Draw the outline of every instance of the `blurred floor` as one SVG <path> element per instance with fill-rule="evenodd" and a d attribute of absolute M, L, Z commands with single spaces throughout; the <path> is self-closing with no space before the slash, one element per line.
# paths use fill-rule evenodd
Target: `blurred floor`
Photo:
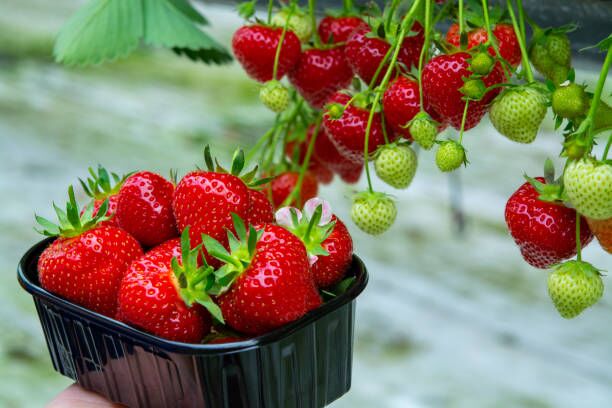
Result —
<path fill-rule="evenodd" d="M 371 274 L 371 284 L 358 302 L 354 380 L 351 392 L 332 407 L 612 407 L 611 327 L 606 324 L 612 309 L 608 293 L 600 304 L 572 322 L 559 319 L 546 294 L 546 273 L 526 266 L 505 229 L 503 214 L 506 198 L 523 182 L 522 173 L 538 175 L 545 156 L 556 156 L 560 146 L 549 119 L 533 146 L 514 145 L 485 123 L 464 137 L 471 165 L 460 172 L 467 223 L 466 235 L 456 236 L 450 217 L 448 179 L 434 167 L 432 152 L 422 152 L 417 176 L 409 191 L 392 193 L 398 197 L 400 213 L 398 222 L 390 232 L 377 240 L 361 234 L 350 222 L 358 253 L 365 259 Z M 250 145 L 273 119 L 257 102 L 257 88 L 237 67 L 212 68 L 196 65 L 165 52 L 141 53 L 126 61 L 89 69 L 68 69 L 52 64 L 47 54 L 53 33 L 79 1 L 5 0 L 0 4 L 0 268 L 0 407 L 40 407 L 69 382 L 53 372 L 30 298 L 17 287 L 14 270 L 20 255 L 40 237 L 32 230 L 34 212 L 51 217 L 51 201 L 63 202 L 67 185 L 86 175 L 86 167 L 100 163 L 119 173 L 144 168 L 167 174 L 171 167 L 183 172 L 201 161 L 201 147 L 210 141 L 226 158 L 236 145 Z M 239 20 L 228 9 L 212 7 L 207 14 L 215 24 L 215 35 L 226 44 Z M 345 220 L 352 189 L 337 183 L 321 190 Z M 611 258 L 593 244 L 586 249 L 584 257 L 602 269 L 612 270 Z M 596 73 L 582 70 L 577 76 L 592 81 Z M 610 82 L 604 95 L 612 90 Z"/>

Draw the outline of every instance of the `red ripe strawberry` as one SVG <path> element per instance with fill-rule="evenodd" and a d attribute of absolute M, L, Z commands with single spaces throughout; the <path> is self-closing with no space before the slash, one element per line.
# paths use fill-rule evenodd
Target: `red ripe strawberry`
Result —
<path fill-rule="evenodd" d="M 495 25 L 492 32 L 497 40 L 500 56 L 513 66 L 518 66 L 521 61 L 521 53 L 519 43 L 511 24 L 500 23 Z M 476 28 L 471 30 L 467 33 L 468 45 L 468 49 L 475 47 L 488 41 L 488 34 L 485 28 Z M 446 41 L 458 48 L 460 45 L 460 40 L 459 25 L 455 22 L 449 29 L 446 36 Z M 488 51 L 491 56 L 496 56 L 495 50 L 490 46 Z"/>
<path fill-rule="evenodd" d="M 309 104 L 316 108 L 321 108 L 337 90 L 343 89 L 349 86 L 353 77 L 353 73 L 345 58 L 342 48 L 320 49 L 312 48 L 302 53 L 298 62 L 288 74 L 290 81 Z"/>
<path fill-rule="evenodd" d="M 301 46 L 298 37 L 291 31 L 287 31 L 284 38 L 278 62 L 277 73 L 276 78 L 273 78 L 273 70 L 276 52 L 283 30 L 282 28 L 259 25 L 252 25 L 239 28 L 234 34 L 232 41 L 232 46 L 234 54 L 248 75 L 252 78 L 260 82 L 265 82 L 274 79 L 280 79 L 290 70 L 294 67 L 298 60 L 301 52 Z"/>
<path fill-rule="evenodd" d="M 465 103 L 460 89 L 464 84 L 463 78 L 471 77 L 471 73 L 468 69 L 469 65 L 470 54 L 462 52 L 451 54 L 433 57 L 423 70 L 422 78 L 425 103 L 435 110 L 442 119 L 456 129 L 460 129 Z M 470 129 L 478 124 L 487 111 L 489 104 L 501 90 L 497 88 L 486 93 L 480 101 L 470 101 L 464 130 Z M 504 75 L 500 66 L 496 65 L 490 73 L 482 79 L 486 88 L 504 81 Z"/>
<path fill-rule="evenodd" d="M 394 131 L 396 135 L 400 135 L 408 139 L 412 138 L 407 125 L 420 111 L 420 96 L 418 83 L 410 78 L 403 76 L 399 76 L 390 83 L 383 96 L 383 110 L 387 125 Z M 425 101 L 426 105 L 425 110 L 435 121 L 439 123 L 438 130 L 441 131 L 447 126 L 436 112 Z"/>
<path fill-rule="evenodd" d="M 307 131 L 306 138 L 303 142 L 288 142 L 286 148 L 286 155 L 291 160 L 297 160 L 297 164 L 301 166 L 304 162 L 310 141 L 316 125 L 310 125 Z M 333 179 L 333 174 L 326 164 L 319 160 L 317 156 L 313 153 L 310 158 L 308 169 L 311 173 L 315 175 L 318 181 L 323 184 L 329 184 Z"/>
<path fill-rule="evenodd" d="M 118 193 L 127 176 L 120 177 L 114 173 L 110 173 L 99 164 L 96 173 L 91 166 L 88 170 L 90 175 L 86 180 L 79 179 L 85 193 L 93 199 L 94 207 L 93 216 L 96 216 L 101 205 L 107 200 L 108 202 L 106 216 L 110 218 L 97 224 L 100 226 L 118 226 L 117 220 L 114 216 L 116 212 L 117 205 Z M 86 210 L 82 209 L 81 215 Z"/>
<path fill-rule="evenodd" d="M 335 173 L 339 175 L 344 182 L 351 184 L 356 183 L 360 178 L 363 168 L 363 163 L 355 163 L 341 154 L 336 147 L 331 141 L 326 131 L 321 127 L 314 146 L 314 152 L 317 159 Z"/>
<path fill-rule="evenodd" d="M 328 252 L 328 256 L 319 256 L 315 263 L 311 267 L 311 272 L 317 287 L 324 288 L 330 287 L 340 282 L 344 277 L 352 261 L 353 249 L 352 239 L 344 223 L 335 216 L 331 219 L 336 222 L 331 233 L 321 244 L 324 250 Z"/>
<path fill-rule="evenodd" d="M 342 17 L 325 16 L 320 22 L 318 28 L 319 36 L 322 42 L 329 44 L 345 43 L 350 35 L 356 28 L 365 23 L 361 18 L 352 16 Z"/>
<path fill-rule="evenodd" d="M 234 238 L 232 246 L 233 252 L 229 255 L 219 243 L 205 238 L 207 250 L 212 255 L 224 260 L 233 259 L 216 272 L 217 276 L 232 277 L 232 282 L 221 289 L 218 302 L 226 322 L 231 328 L 243 333 L 255 335 L 264 333 L 302 317 L 312 305 L 312 292 L 314 284 L 310 275 L 307 255 L 305 247 L 297 237 L 282 227 L 271 224 L 265 224 L 258 233 L 254 228 L 250 228 L 247 239 L 244 224 L 236 223 L 235 229 L 241 241 Z"/>
<path fill-rule="evenodd" d="M 506 223 L 525 260 L 534 267 L 544 269 L 576 255 L 576 241 L 575 237 L 576 219 L 576 211 L 559 204 L 538 200 L 539 192 L 527 181 L 510 197 L 506 205 L 505 214 Z M 593 237 L 585 219 L 581 217 L 581 243 L 584 248 L 592 239 Z M 546 184 L 545 179 L 539 177 L 535 179 Z"/>
<path fill-rule="evenodd" d="M 247 339 L 244 338 L 228 336 L 218 336 L 220 337 L 216 337 L 206 343 L 209 344 L 224 344 L 243 341 Z"/>
<path fill-rule="evenodd" d="M 117 316 L 118 320 L 137 327 L 157 336 L 170 340 L 198 344 L 211 329 L 211 315 L 202 305 L 203 304 L 218 313 L 218 309 L 209 296 L 201 286 L 190 284 L 208 275 L 212 277 L 213 269 L 207 266 L 197 267 L 197 259 L 200 248 L 191 251 L 187 231 L 182 237 L 170 240 L 154 248 L 133 262 L 122 280 L 118 295 L 118 307 Z"/>
<path fill-rule="evenodd" d="M 298 183 L 299 173 L 294 171 L 287 171 L 280 174 L 269 183 L 269 195 L 271 198 L 272 205 L 276 208 L 282 205 L 287 198 L 293 191 Z M 300 205 L 311 198 L 315 197 L 318 192 L 318 183 L 316 178 L 311 172 L 306 172 L 303 178 L 299 196 L 297 201 Z"/>
<path fill-rule="evenodd" d="M 384 94 L 382 101 L 383 110 L 386 122 L 397 134 L 410 138 L 409 131 L 406 126 L 420 111 L 420 96 L 418 83 L 404 76 L 399 76 L 390 83 Z"/>
<path fill-rule="evenodd" d="M 346 43 L 345 52 L 346 58 L 354 73 L 367 83 L 370 84 L 378 68 L 384 57 L 390 48 L 390 44 L 385 40 L 368 36 L 372 29 L 367 25 L 363 24 L 352 32 Z M 398 62 L 405 65 L 408 69 L 413 66 L 417 66 L 424 41 L 423 27 L 416 21 L 411 29 L 417 33 L 415 36 L 409 36 L 404 39 L 398 55 Z M 377 85 L 382 80 L 389 65 L 385 65 L 377 77 Z"/>
<path fill-rule="evenodd" d="M 186 227 L 190 226 L 190 238 L 193 245 L 201 243 L 201 235 L 206 234 L 221 242 L 226 243 L 226 229 L 232 228 L 232 212 L 244 219 L 248 219 L 248 213 L 250 206 L 250 196 L 249 189 L 240 178 L 232 174 L 198 170 L 189 173 L 183 177 L 176 187 L 173 202 L 174 212 L 179 230 L 183 231 Z"/>
<path fill-rule="evenodd" d="M 106 316 L 114 317 L 117 304 L 117 293 L 121 279 L 132 260 L 142 255 L 142 249 L 136 240 L 124 230 L 116 227 L 98 226 L 97 222 L 102 218 L 103 214 L 92 216 L 93 204 L 88 205 L 83 215 L 79 217 L 79 211 L 71 186 L 69 192 L 70 201 L 65 212 L 55 207 L 60 223 L 59 227 L 41 217 L 35 217 L 43 227 L 42 234 L 49 236 L 60 236 L 41 253 L 38 263 L 39 279 L 42 287 L 75 303 Z M 70 219 L 79 221 L 71 224 Z M 105 210 L 106 203 L 101 208 Z"/>
<path fill-rule="evenodd" d="M 323 302 L 320 294 L 314 282 L 311 286 L 311 290 L 307 293 L 306 302 L 306 309 L 308 312 L 316 309 L 320 306 L 321 306 Z"/>
<path fill-rule="evenodd" d="M 302 212 L 288 206 L 277 211 L 276 216 L 277 223 L 295 234 L 305 245 L 311 266 L 311 272 L 315 285 L 320 288 L 328 288 L 341 281 L 352 261 L 353 248 L 352 239 L 345 225 L 334 215 L 328 202 L 319 198 L 313 198 L 305 203 Z"/>
<path fill-rule="evenodd" d="M 116 217 L 118 225 L 136 238 L 143 246 L 152 247 L 177 236 L 177 231 L 172 209 L 172 199 L 174 192 L 174 185 L 160 175 L 143 170 L 128 177 L 119 191 L 117 204 Z"/>
<path fill-rule="evenodd" d="M 362 164 L 364 161 L 364 151 L 366 131 L 369 114 L 368 110 L 350 104 L 344 110 L 341 116 L 337 119 L 333 118 L 328 109 L 323 118 L 323 126 L 332 143 L 335 145 L 339 153 L 355 164 Z M 368 147 L 369 153 L 373 153 L 379 146 L 385 143 L 382 125 L 382 121 L 380 113 L 375 113 L 373 119 L 370 131 Z M 331 102 L 344 106 L 351 99 L 348 95 L 338 92 L 332 97 Z"/>
<path fill-rule="evenodd" d="M 247 222 L 251 225 L 255 225 L 272 222 L 274 218 L 274 213 L 272 205 L 266 196 L 263 191 L 250 189 L 249 192 L 249 208 Z"/>

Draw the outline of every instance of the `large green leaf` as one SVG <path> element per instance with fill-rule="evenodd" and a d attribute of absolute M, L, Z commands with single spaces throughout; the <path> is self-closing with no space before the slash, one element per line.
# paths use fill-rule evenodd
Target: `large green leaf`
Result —
<path fill-rule="evenodd" d="M 193 21 L 199 24 L 204 25 L 208 25 L 208 20 L 194 8 L 188 0 L 169 0 L 174 6 Z"/>
<path fill-rule="evenodd" d="M 167 47 L 177 53 L 186 55 L 191 59 L 220 64 L 231 60 L 231 56 L 222 46 L 200 29 L 198 25 L 206 24 L 207 20 L 186 0 L 92 0 L 74 14 L 60 31 L 55 46 L 54 53 L 57 61 L 70 65 L 94 64 L 126 56 L 136 48 L 142 39 L 148 45 Z"/>
<path fill-rule="evenodd" d="M 142 0 L 93 0 L 77 11 L 62 28 L 55 43 L 54 54 L 57 61 L 70 65 L 95 64 L 127 55 L 137 47 L 144 31 Z"/>

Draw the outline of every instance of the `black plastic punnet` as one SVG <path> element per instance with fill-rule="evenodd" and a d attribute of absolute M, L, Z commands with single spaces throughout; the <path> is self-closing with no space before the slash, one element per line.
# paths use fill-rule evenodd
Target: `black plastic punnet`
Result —
<path fill-rule="evenodd" d="M 38 281 L 37 262 L 41 253 L 52 240 L 47 238 L 34 246 L 23 256 L 18 268 L 18 279 L 23 288 L 33 296 L 54 367 L 60 373 L 73 379 L 85 388 L 106 396 L 110 400 L 133 407 L 268 408 L 323 408 L 349 391 L 351 382 L 354 319 L 356 298 L 365 288 L 368 278 L 367 271 L 360 259 L 355 256 L 348 275 L 356 278 L 348 290 L 297 321 L 259 337 L 239 342 L 223 344 L 189 344 L 165 340 L 74 304 L 41 288 Z"/>

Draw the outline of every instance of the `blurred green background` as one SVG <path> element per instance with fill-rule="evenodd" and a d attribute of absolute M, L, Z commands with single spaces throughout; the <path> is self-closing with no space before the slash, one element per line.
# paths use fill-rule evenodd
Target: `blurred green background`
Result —
<path fill-rule="evenodd" d="M 349 222 L 357 252 L 367 261 L 372 283 L 359 300 L 353 384 L 351 392 L 333 407 L 612 407 L 612 360 L 611 293 L 607 293 L 598 305 L 571 322 L 560 319 L 546 295 L 546 273 L 526 265 L 505 229 L 503 214 L 506 199 L 523 181 L 522 174 L 539 175 L 544 158 L 557 156 L 561 136 L 553 133 L 549 117 L 536 142 L 529 146 L 515 145 L 502 137 L 485 121 L 464 138 L 471 165 L 452 179 L 436 170 L 431 152 L 421 152 L 418 175 L 409 190 L 398 192 L 399 220 L 390 232 L 376 239 L 363 235 Z M 167 174 L 172 167 L 184 172 L 200 162 L 202 147 L 208 142 L 225 159 L 236 146 L 249 146 L 274 119 L 257 101 L 257 85 L 246 77 L 238 67 L 205 67 L 161 50 L 142 50 L 128 59 L 98 67 L 75 69 L 54 65 L 50 54 L 55 32 L 82 0 L 1 0 L 0 9 L 0 283 L 0 407 L 41 407 L 70 382 L 53 371 L 32 301 L 16 282 L 15 267 L 22 253 L 40 238 L 33 230 L 33 212 L 51 217 L 51 201 L 63 202 L 67 185 L 86 175 L 86 167 L 100 163 L 119 173 L 145 168 Z M 205 13 L 213 24 L 211 33 L 225 45 L 240 22 L 229 6 L 205 5 Z M 336 183 L 320 190 L 345 220 L 353 188 Z M 464 234 L 457 234 L 449 202 L 451 187 L 457 193 L 467 220 Z M 602 269 L 612 270 L 611 258 L 593 243 L 585 250 L 584 257 Z M 579 60 L 578 77 L 592 84 L 598 67 Z M 608 81 L 605 96 L 612 92 L 612 81 Z"/>

